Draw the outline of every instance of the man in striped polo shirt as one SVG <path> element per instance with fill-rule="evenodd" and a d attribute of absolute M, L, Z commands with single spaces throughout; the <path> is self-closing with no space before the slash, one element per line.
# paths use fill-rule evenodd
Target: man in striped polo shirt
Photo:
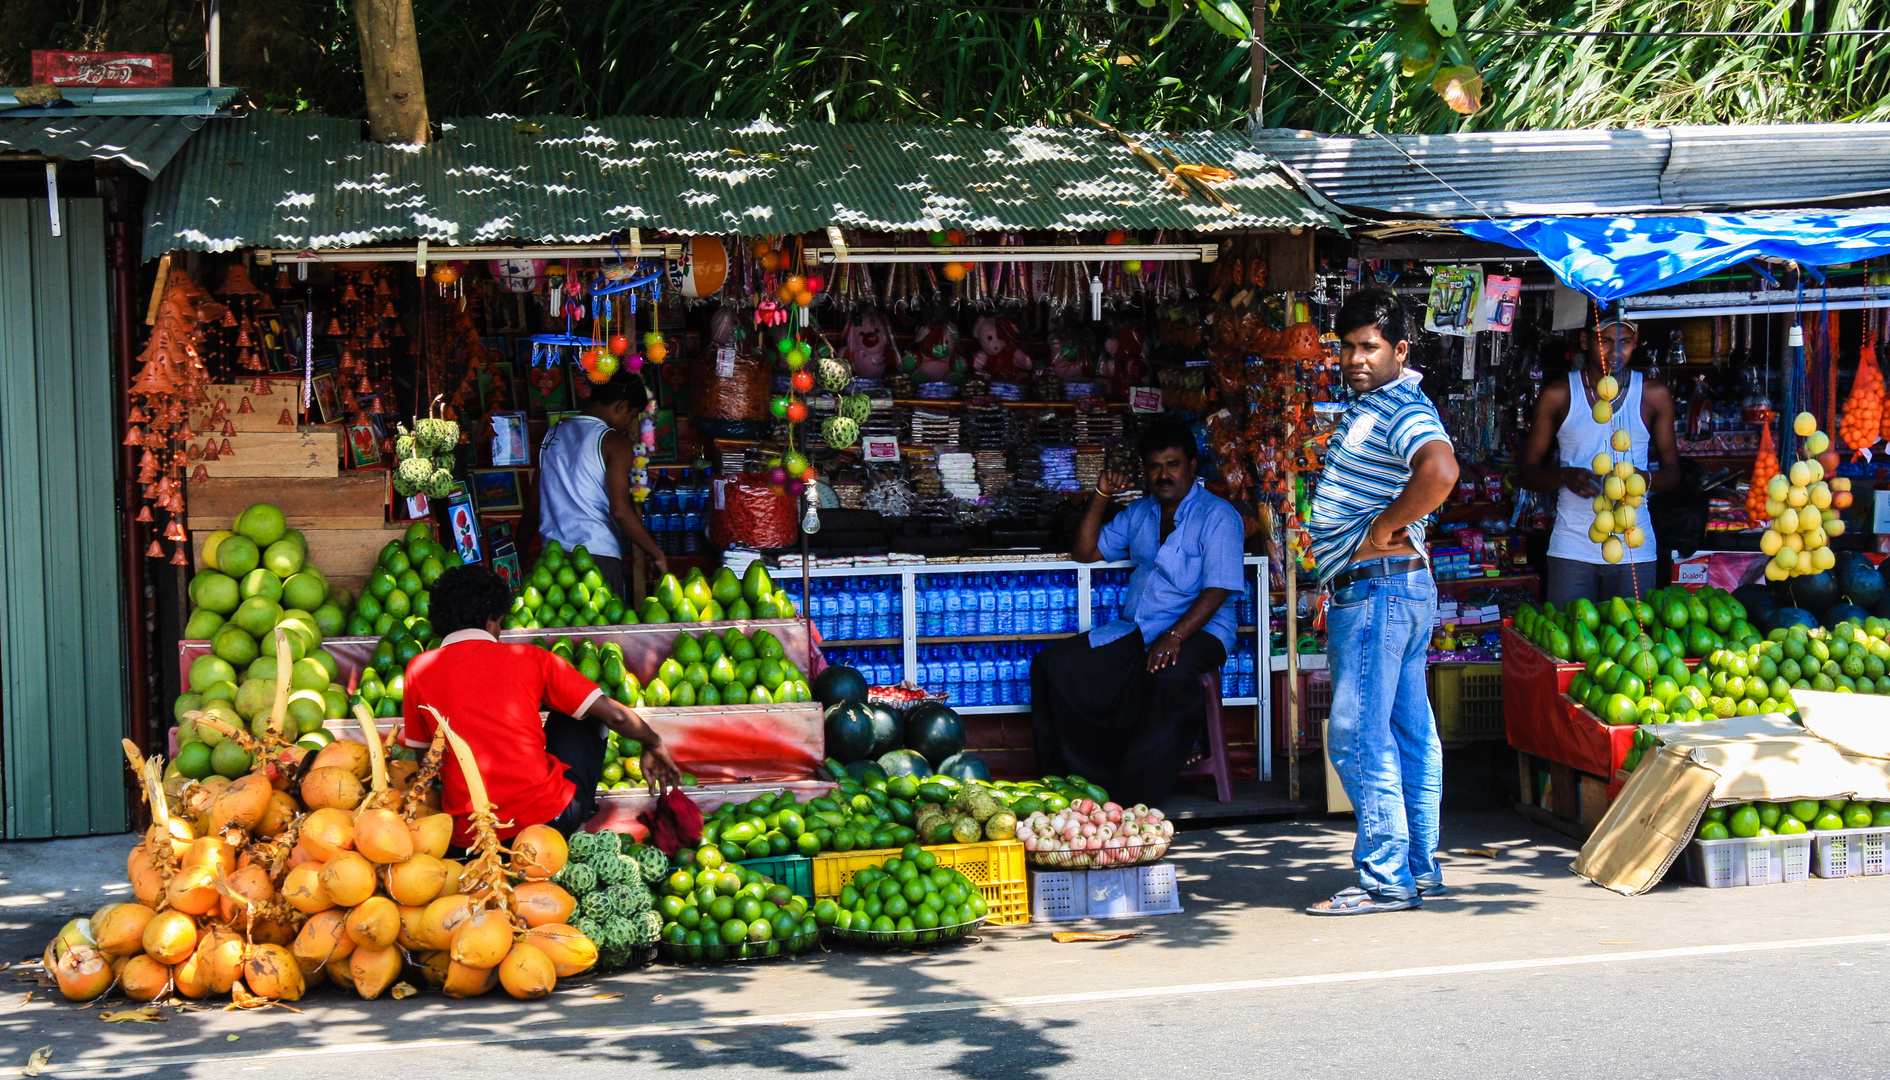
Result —
<path fill-rule="evenodd" d="M 1356 813 L 1358 832 L 1353 855 L 1359 883 L 1307 908 L 1314 915 L 1345 915 L 1408 909 L 1444 890 L 1435 855 L 1439 838 L 1442 756 L 1426 687 L 1426 661 L 1437 595 L 1425 548 L 1425 521 L 1443 502 L 1459 475 L 1454 453 L 1440 417 L 1420 388 L 1421 375 L 1404 367 L 1409 350 L 1406 315 L 1394 295 L 1368 289 L 1349 298 L 1338 313 L 1336 329 L 1342 340 L 1341 373 L 1349 393 L 1347 410 L 1332 438 L 1306 523 L 1321 585 L 1332 592 L 1326 620 L 1334 693 L 1327 734 L 1327 752 Z"/>

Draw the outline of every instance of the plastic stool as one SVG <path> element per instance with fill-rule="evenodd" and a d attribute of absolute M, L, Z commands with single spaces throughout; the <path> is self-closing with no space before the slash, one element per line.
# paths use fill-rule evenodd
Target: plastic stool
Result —
<path fill-rule="evenodd" d="M 1181 779 L 1210 777 L 1214 779 L 1217 793 L 1217 801 L 1225 803 L 1233 800 L 1233 790 L 1221 709 L 1222 695 L 1220 671 L 1203 672 L 1201 681 L 1205 694 L 1205 736 L 1208 753 L 1207 757 L 1180 773 Z"/>

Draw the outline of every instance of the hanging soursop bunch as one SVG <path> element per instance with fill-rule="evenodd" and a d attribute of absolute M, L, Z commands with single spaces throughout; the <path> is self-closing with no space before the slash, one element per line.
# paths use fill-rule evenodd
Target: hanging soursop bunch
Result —
<path fill-rule="evenodd" d="M 872 408 L 871 398 L 864 394 L 852 394 L 842 398 L 840 404 L 841 414 L 857 423 L 862 423 L 869 418 Z"/>
<path fill-rule="evenodd" d="M 403 461 L 418 455 L 414 436 L 406 433 L 403 425 L 402 432 L 395 441 L 395 452 L 397 461 Z"/>
<path fill-rule="evenodd" d="M 852 383 L 853 373 L 847 363 L 836 358 L 824 358 L 817 363 L 817 378 L 821 389 L 833 393 L 843 393 Z"/>
<path fill-rule="evenodd" d="M 848 416 L 835 416 L 824 421 L 821 429 L 823 437 L 829 446 L 838 450 L 848 449 L 856 443 L 859 435 L 859 424 Z"/>

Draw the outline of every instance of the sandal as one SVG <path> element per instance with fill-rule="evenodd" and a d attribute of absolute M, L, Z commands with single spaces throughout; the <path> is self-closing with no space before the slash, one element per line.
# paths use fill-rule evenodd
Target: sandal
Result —
<path fill-rule="evenodd" d="M 1376 898 L 1359 887 L 1348 887 L 1335 894 L 1327 900 L 1318 902 L 1304 909 L 1308 914 L 1319 916 L 1344 916 L 1414 909 L 1421 906 L 1422 900 L 1416 896 L 1404 899 L 1390 899 Z"/>

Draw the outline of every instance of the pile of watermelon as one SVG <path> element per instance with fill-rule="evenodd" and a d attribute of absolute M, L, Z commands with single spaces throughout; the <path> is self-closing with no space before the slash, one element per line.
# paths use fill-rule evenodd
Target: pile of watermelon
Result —
<path fill-rule="evenodd" d="M 842 664 L 824 668 L 812 686 L 813 697 L 826 705 L 825 724 L 826 755 L 837 780 L 843 774 L 857 781 L 871 771 L 888 778 L 902 776 L 924 778 L 937 774 L 962 782 L 990 780 L 989 767 L 974 753 L 965 752 L 966 736 L 960 715 L 938 700 L 923 699 L 903 710 L 883 701 L 871 703 L 865 678 L 855 669 Z"/>

